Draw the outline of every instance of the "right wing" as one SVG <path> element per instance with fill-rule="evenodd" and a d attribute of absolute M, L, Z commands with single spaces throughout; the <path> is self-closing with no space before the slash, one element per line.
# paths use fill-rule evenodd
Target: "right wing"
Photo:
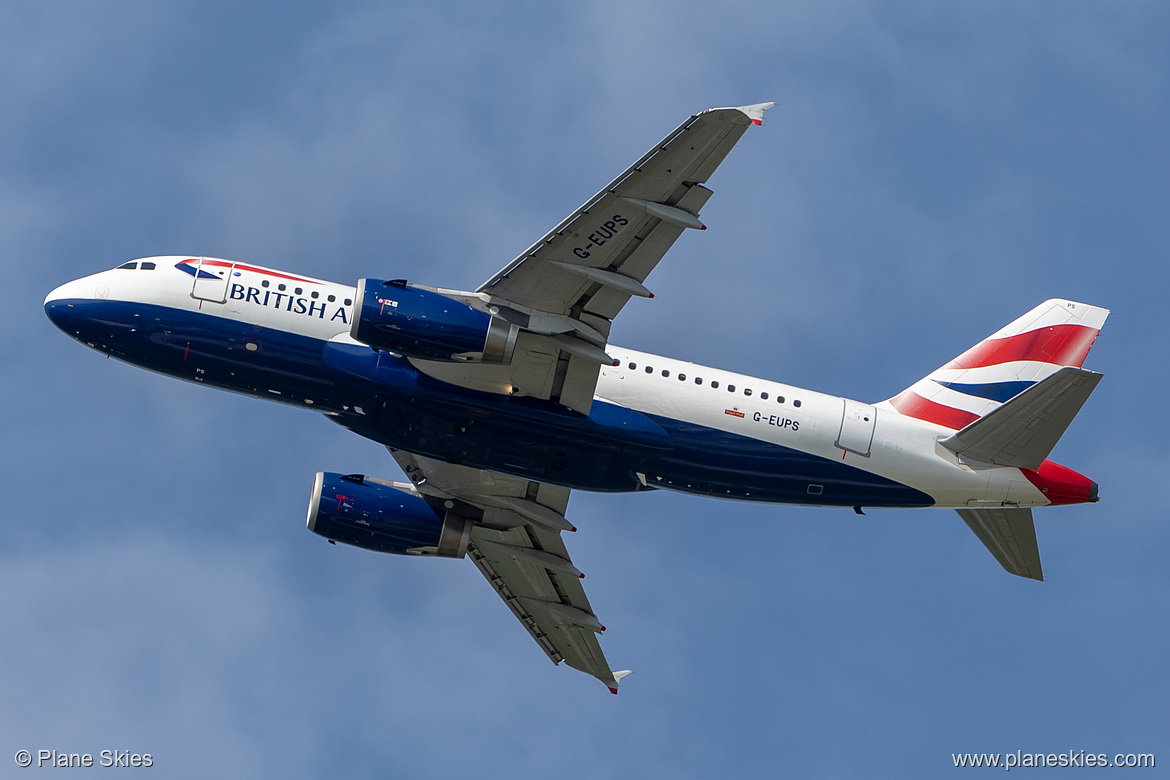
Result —
<path fill-rule="evenodd" d="M 475 295 L 455 294 L 473 305 L 482 305 L 519 328 L 511 361 L 502 365 L 411 360 L 416 367 L 439 380 L 475 389 L 550 399 L 583 414 L 589 414 L 600 366 L 611 362 L 605 351 L 612 321 L 632 296 L 653 297 L 643 283 L 685 228 L 704 229 L 697 215 L 713 192 L 703 186 L 750 125 L 759 123 L 773 102 L 741 107 L 711 109 L 691 117 L 531 247 L 480 286 Z"/>
<path fill-rule="evenodd" d="M 605 630 L 592 609 L 580 580 L 585 576 L 574 566 L 560 535 L 563 530 L 576 530 L 564 517 L 570 490 L 484 470 L 438 461 L 395 450 L 389 450 L 418 491 L 450 501 L 449 509 L 474 520 L 467 552 L 481 572 L 555 665 L 563 662 L 602 681 L 615 694 L 620 680 L 629 672 L 611 670 L 598 641 L 598 634 Z"/>
<path fill-rule="evenodd" d="M 775 104 L 764 103 L 745 107 L 712 109 L 692 116 L 614 180 L 478 289 L 497 301 L 544 314 L 566 316 L 597 327 L 597 319 L 611 321 L 633 294 L 645 298 L 650 294 L 641 284 L 685 228 L 704 229 L 697 214 L 712 193 L 700 184 L 708 180 L 750 125 L 761 123 L 763 112 Z"/>

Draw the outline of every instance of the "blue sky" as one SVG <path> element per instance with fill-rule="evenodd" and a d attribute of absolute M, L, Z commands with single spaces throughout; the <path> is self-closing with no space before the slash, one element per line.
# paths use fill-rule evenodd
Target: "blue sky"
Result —
<path fill-rule="evenodd" d="M 0 255 L 8 295 L 0 312 L 7 420 L 1 467 L 8 495 L 0 562 L 0 763 L 20 749 L 149 751 L 165 776 L 487 777 L 937 777 L 951 770 L 951 752 L 1150 752 L 1170 764 L 1170 581 L 1165 503 L 1165 315 L 1155 316 L 1168 280 L 1170 13 L 1162 3 L 839 3 L 510 3 L 229 3 L 7 2 L 0 11 Z M 616 698 L 590 677 L 552 666 L 467 561 L 404 559 L 329 545 L 303 528 L 312 476 L 318 469 L 398 477 L 385 452 L 314 415 L 173 381 L 106 359 L 57 333 L 40 308 L 55 285 L 135 257 L 176 252 L 228 257 L 346 282 L 368 275 L 473 289 L 695 110 L 767 100 L 779 102 L 712 178 L 705 233 L 685 235 L 650 278 L 654 301 L 634 301 L 614 324 L 615 343 L 871 401 L 886 398 L 1049 296 L 1088 301 L 1114 311 L 1086 366 L 1108 374 L 1053 456 L 1101 483 L 1102 503 L 1036 513 L 1047 584 L 1008 577 L 952 512 L 822 510 L 717 502 L 666 494 L 573 497 L 571 549 L 608 630 L 603 644 L 615 667 L 635 669 Z"/>

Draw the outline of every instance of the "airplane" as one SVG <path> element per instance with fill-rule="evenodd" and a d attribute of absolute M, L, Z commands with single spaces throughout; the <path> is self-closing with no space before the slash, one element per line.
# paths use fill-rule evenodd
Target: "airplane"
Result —
<path fill-rule="evenodd" d="M 690 117 L 623 173 L 473 292 L 365 277 L 352 286 L 221 258 L 185 255 L 146 257 L 64 284 L 45 298 L 46 316 L 67 335 L 111 357 L 177 378 L 315 411 L 386 448 L 410 481 L 319 471 L 312 487 L 306 527 L 329 540 L 384 553 L 471 559 L 549 658 L 594 676 L 615 693 L 626 671 L 612 671 L 597 639 L 606 628 L 594 612 L 562 537 L 577 528 L 565 517 L 571 490 L 637 492 L 661 489 L 735 500 L 848 508 L 953 507 L 1005 570 L 1020 577 L 1043 580 L 1032 508 L 1098 501 L 1097 483 L 1047 458 L 1102 376 L 1081 367 L 1109 311 L 1064 299 L 1047 300 L 888 400 L 868 403 L 612 345 L 611 322 L 631 298 L 654 298 L 644 281 L 683 231 L 705 229 L 698 214 L 713 192 L 704 185 L 741 137 L 774 103 L 708 110 Z"/>

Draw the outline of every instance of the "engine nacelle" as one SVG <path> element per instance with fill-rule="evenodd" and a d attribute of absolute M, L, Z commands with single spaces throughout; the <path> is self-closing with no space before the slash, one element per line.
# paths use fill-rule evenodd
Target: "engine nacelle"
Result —
<path fill-rule="evenodd" d="M 472 522 L 431 503 L 408 484 L 387 482 L 362 476 L 319 472 L 316 476 L 308 511 L 307 529 L 332 540 L 380 552 L 460 558 L 466 554 Z"/>
<path fill-rule="evenodd" d="M 403 280 L 386 281 L 362 279 L 358 282 L 351 334 L 354 339 L 370 346 L 413 357 L 442 361 L 468 360 L 490 363 L 505 363 L 511 360 L 519 328 L 507 321 L 442 294 L 410 286 Z"/>

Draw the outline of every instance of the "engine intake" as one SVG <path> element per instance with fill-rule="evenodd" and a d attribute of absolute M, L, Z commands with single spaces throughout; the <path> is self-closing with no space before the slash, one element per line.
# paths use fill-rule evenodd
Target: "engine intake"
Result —
<path fill-rule="evenodd" d="M 460 558 L 466 554 L 472 522 L 428 501 L 409 484 L 388 482 L 357 475 L 318 472 L 316 476 L 308 510 L 307 529 L 330 540 L 385 553 Z"/>
<path fill-rule="evenodd" d="M 511 360 L 519 328 L 507 321 L 442 294 L 411 286 L 401 280 L 387 281 L 360 279 L 357 286 L 355 311 L 350 333 L 354 339 L 370 346 L 413 357 L 442 361 L 476 361 L 490 363 L 506 363 Z"/>

